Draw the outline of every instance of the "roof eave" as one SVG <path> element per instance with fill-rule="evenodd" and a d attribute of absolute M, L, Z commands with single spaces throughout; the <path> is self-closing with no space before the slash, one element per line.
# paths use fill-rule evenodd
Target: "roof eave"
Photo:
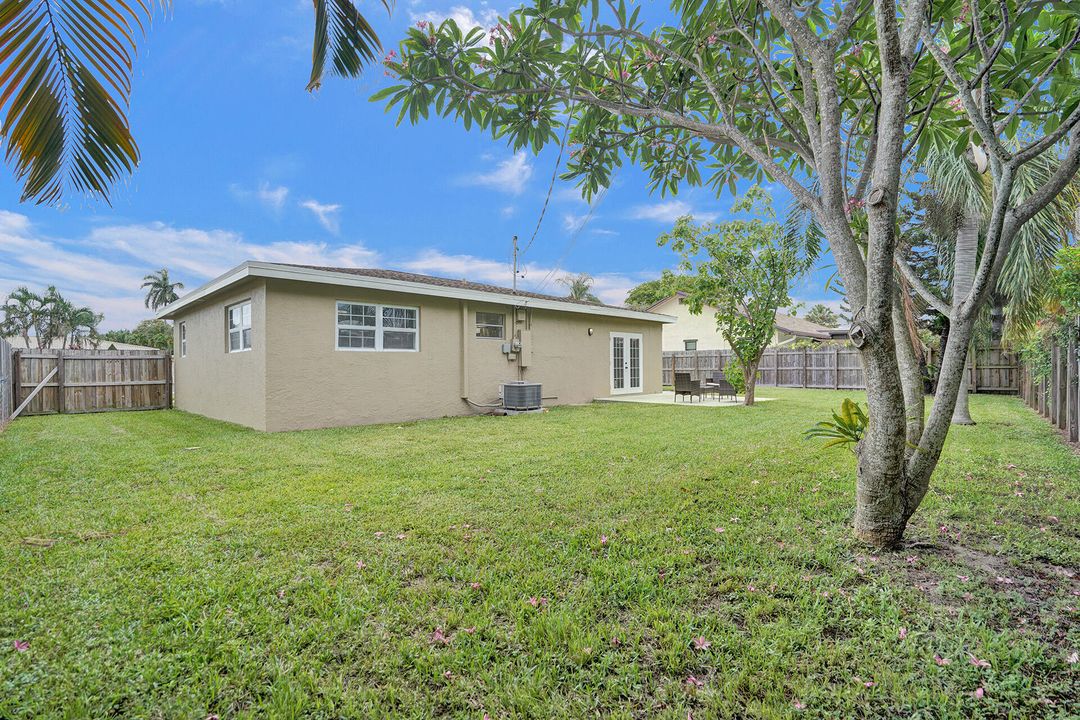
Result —
<path fill-rule="evenodd" d="M 443 286 L 402 280 L 335 272 L 334 271 L 250 261 L 242 264 L 204 285 L 163 309 L 155 316 L 161 319 L 173 319 L 179 311 L 248 277 L 258 277 L 354 287 L 395 292 L 487 302 L 602 316 L 619 317 L 664 323 L 675 322 L 676 318 L 668 315 L 606 306 L 596 306 L 501 293 Z"/>

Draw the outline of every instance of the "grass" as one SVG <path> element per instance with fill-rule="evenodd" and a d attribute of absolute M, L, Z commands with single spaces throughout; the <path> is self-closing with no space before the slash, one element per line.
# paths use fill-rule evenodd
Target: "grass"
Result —
<path fill-rule="evenodd" d="M 378 717 L 550 718 L 825 717 L 1067 717 L 1076 710 L 1080 672 L 1067 658 L 1079 648 L 1080 462 L 1047 424 L 1012 398 L 973 397 L 975 428 L 954 428 L 932 490 L 909 528 L 910 546 L 900 553 L 875 555 L 850 540 L 854 466 L 851 454 L 801 440 L 800 432 L 838 405 L 844 393 L 768 389 L 779 401 L 748 408 L 700 409 L 598 404 L 512 418 L 477 417 L 271 436 L 173 411 L 21 419 L 0 436 L 0 717 L 295 718 Z"/>

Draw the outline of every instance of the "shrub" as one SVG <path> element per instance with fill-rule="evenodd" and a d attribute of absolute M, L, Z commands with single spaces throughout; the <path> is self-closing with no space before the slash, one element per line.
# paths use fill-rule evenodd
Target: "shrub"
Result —
<path fill-rule="evenodd" d="M 724 369 L 724 373 L 725 377 L 735 390 L 736 394 L 740 394 L 744 393 L 746 384 L 742 366 L 735 362 L 730 362 Z"/>

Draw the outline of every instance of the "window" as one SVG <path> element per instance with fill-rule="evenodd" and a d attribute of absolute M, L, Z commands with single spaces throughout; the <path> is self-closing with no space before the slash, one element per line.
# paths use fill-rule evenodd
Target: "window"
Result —
<path fill-rule="evenodd" d="M 689 340 L 684 340 L 684 351 L 696 351 L 698 341 L 695 339 Z"/>
<path fill-rule="evenodd" d="M 505 314 L 488 312 L 476 312 L 476 337 L 483 338 L 487 338 L 500 339 L 504 338 L 505 318 Z"/>
<path fill-rule="evenodd" d="M 228 353 L 247 351 L 251 349 L 252 324 L 251 301 L 246 301 L 227 308 Z"/>
<path fill-rule="evenodd" d="M 342 350 L 418 351 L 418 308 L 343 302 L 336 303 L 337 317 L 337 349 Z"/>
<path fill-rule="evenodd" d="M 179 343 L 180 357 L 186 357 L 187 353 L 186 322 L 181 322 L 178 329 L 179 335 Z"/>

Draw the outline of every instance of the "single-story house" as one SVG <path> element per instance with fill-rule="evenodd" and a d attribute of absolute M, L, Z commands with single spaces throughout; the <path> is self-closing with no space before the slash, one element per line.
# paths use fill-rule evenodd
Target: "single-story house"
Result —
<path fill-rule="evenodd" d="M 706 305 L 700 314 L 692 314 L 686 301 L 687 293 L 679 292 L 647 308 L 648 312 L 665 314 L 674 317 L 674 322 L 663 325 L 662 351 L 683 351 L 729 349 L 729 345 L 718 329 L 715 317 L 716 309 Z M 777 312 L 775 316 L 775 327 L 770 347 L 782 347 L 801 338 L 819 341 L 846 339 L 848 330 L 825 327 L 804 319 Z"/>
<path fill-rule="evenodd" d="M 378 269 L 334 268 L 247 261 L 164 308 L 157 317 L 174 321 L 175 405 L 180 409 L 269 431 L 389 422 L 474 413 L 498 407 L 503 383 L 515 381 L 540 382 L 545 405 L 590 402 L 595 398 L 628 393 L 652 393 L 661 391 L 661 327 L 672 318 L 656 313 L 578 301 L 465 281 Z"/>
<path fill-rule="evenodd" d="M 102 339 L 98 343 L 96 348 L 89 344 L 85 349 L 94 350 L 143 351 L 159 351 L 153 347 L 106 340 Z M 19 335 L 4 338 L 14 349 L 39 349 L 35 338 L 32 336 L 29 348 L 24 338 Z M 63 337 L 52 340 L 48 349 L 52 350 L 67 349 Z"/>

